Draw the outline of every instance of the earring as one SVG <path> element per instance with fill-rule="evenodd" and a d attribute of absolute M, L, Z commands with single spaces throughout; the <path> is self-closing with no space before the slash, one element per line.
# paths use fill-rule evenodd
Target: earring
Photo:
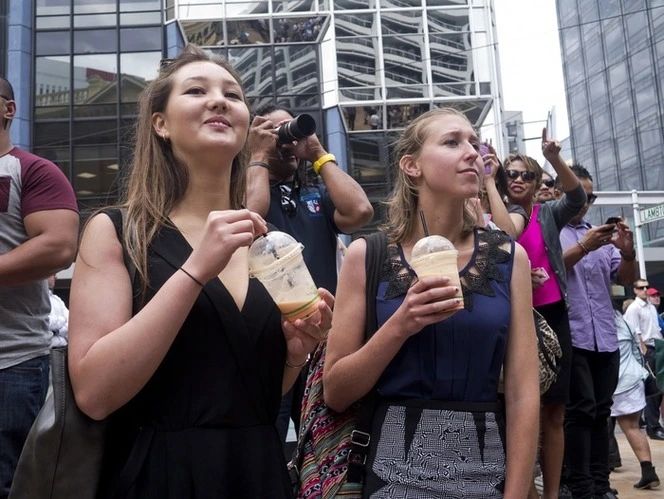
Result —
<path fill-rule="evenodd" d="M 164 132 L 161 133 L 161 137 L 166 143 L 168 142 L 168 138 L 166 137 Z"/>

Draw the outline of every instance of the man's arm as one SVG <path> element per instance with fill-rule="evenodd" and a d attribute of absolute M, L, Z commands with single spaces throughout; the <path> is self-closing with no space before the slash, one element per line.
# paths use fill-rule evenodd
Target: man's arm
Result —
<path fill-rule="evenodd" d="M 320 165 L 319 174 L 325 185 L 331 200 L 335 207 L 334 222 L 340 231 L 348 234 L 354 232 L 364 226 L 373 216 L 373 208 L 361 186 L 349 175 L 345 172 L 333 161 L 328 161 Z M 321 145 L 315 134 L 297 142 L 293 149 L 296 156 L 306 160 L 313 164 L 328 153 Z"/>
<path fill-rule="evenodd" d="M 246 205 L 248 209 L 257 213 L 262 217 L 266 217 L 270 204 L 270 190 L 268 165 L 270 161 L 270 155 L 275 153 L 277 136 L 272 121 L 260 116 L 256 116 L 251 125 L 248 139 L 250 154 L 249 166 L 246 174 L 247 184 Z"/>
<path fill-rule="evenodd" d="M 361 186 L 351 177 L 333 162 L 327 162 L 321 168 L 320 175 L 325 184 L 331 199 L 335 207 L 334 222 L 341 232 L 349 234 L 358 230 L 371 220 L 373 216 L 373 208 Z"/>
<path fill-rule="evenodd" d="M 0 286 L 16 286 L 37 280 L 44 279 L 60 270 L 69 266 L 73 261 L 76 253 L 79 223 L 79 216 L 75 211 L 64 209 L 38 211 L 27 215 L 23 220 L 26 232 L 29 238 L 22 244 L 7 253 L 0 255 Z"/>

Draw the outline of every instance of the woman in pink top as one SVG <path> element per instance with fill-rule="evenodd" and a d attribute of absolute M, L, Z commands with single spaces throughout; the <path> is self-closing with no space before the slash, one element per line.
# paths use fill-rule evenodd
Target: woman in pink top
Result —
<path fill-rule="evenodd" d="M 566 404 L 569 399 L 569 386 L 572 346 L 567 311 L 567 288 L 566 275 L 559 238 L 560 231 L 584 206 L 586 195 L 578 180 L 559 154 L 561 145 L 556 141 L 548 139 L 545 128 L 542 135 L 542 152 L 556 171 L 561 181 L 564 193 L 561 199 L 541 204 L 536 203 L 536 194 L 542 180 L 542 169 L 534 159 L 524 155 L 511 155 L 503 162 L 507 180 L 507 188 L 510 216 L 515 227 L 517 240 L 525 248 L 531 262 L 534 306 L 545 318 L 557 335 L 563 352 L 560 372 L 556 381 L 542 397 L 543 406 L 541 416 L 542 442 L 541 455 L 544 489 L 543 498 L 557 498 L 564 452 L 563 422 Z"/>

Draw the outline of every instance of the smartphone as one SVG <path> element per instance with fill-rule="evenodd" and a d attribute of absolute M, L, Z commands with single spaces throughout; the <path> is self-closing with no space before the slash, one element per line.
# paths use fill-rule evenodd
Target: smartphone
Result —
<path fill-rule="evenodd" d="M 479 155 L 483 157 L 491 152 L 490 151 L 488 144 L 484 142 L 481 142 L 479 146 Z"/>
<path fill-rule="evenodd" d="M 621 218 L 619 217 L 610 217 L 603 223 L 606 224 L 617 224 L 621 222 Z"/>

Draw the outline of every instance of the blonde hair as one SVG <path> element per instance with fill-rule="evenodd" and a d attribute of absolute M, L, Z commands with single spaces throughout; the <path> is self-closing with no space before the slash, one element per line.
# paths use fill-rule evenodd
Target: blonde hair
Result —
<path fill-rule="evenodd" d="M 165 111 L 173 86 L 173 75 L 184 66 L 197 62 L 210 62 L 218 65 L 228 71 L 242 88 L 242 97 L 246 104 L 246 99 L 240 76 L 226 59 L 190 44 L 175 59 L 162 61 L 158 76 L 143 91 L 140 96 L 134 134 L 134 153 L 129 174 L 126 181 L 123 199 L 119 206 L 127 211 L 123 221 L 123 238 L 124 246 L 141 279 L 143 293 L 148 287 L 147 265 L 147 248 L 158 232 L 168 221 L 168 214 L 185 193 L 189 182 L 188 169 L 174 155 L 169 141 L 161 139 L 153 128 L 152 114 Z M 230 190 L 231 209 L 239 209 L 244 201 L 246 186 L 245 172 L 246 168 L 246 142 L 244 148 L 233 160 L 231 169 Z"/>
<path fill-rule="evenodd" d="M 414 233 L 416 224 L 420 223 L 417 207 L 419 198 L 418 188 L 410 177 L 398 166 L 402 157 L 409 156 L 418 157 L 430 132 L 429 127 L 434 120 L 444 116 L 452 116 L 461 118 L 472 125 L 463 113 L 451 106 L 431 110 L 419 116 L 409 124 L 394 144 L 393 148 L 394 166 L 394 187 L 387 203 L 387 220 L 382 229 L 386 231 L 390 241 L 396 243 L 402 242 Z M 463 220 L 463 233 L 469 233 L 477 224 L 477 220 L 466 202 Z"/>

